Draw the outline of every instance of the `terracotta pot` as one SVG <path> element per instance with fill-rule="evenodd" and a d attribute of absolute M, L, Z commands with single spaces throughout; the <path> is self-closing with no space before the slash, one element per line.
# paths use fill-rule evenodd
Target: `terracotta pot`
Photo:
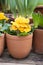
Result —
<path fill-rule="evenodd" d="M 34 11 L 35 12 L 41 12 L 43 15 L 43 6 L 41 4 L 40 6 L 36 7 Z"/>
<path fill-rule="evenodd" d="M 0 35 L 0 57 L 2 55 L 4 48 L 4 35 L 3 33 L 1 37 Z"/>
<path fill-rule="evenodd" d="M 33 49 L 36 53 L 41 54 L 43 54 L 43 30 L 41 29 L 37 29 L 34 31 L 33 38 Z"/>
<path fill-rule="evenodd" d="M 31 34 L 27 36 L 23 36 L 17 37 L 19 36 L 14 36 L 7 34 L 6 33 L 6 38 L 8 50 L 11 56 L 12 54 L 12 57 L 17 58 L 23 58 L 27 56 L 30 52 L 32 48 L 32 38 L 33 34 Z"/>

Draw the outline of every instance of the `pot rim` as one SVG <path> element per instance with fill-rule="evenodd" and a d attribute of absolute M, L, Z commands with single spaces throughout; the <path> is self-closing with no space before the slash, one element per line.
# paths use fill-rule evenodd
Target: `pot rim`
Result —
<path fill-rule="evenodd" d="M 2 35 L 0 37 L 4 36 L 5 34 L 2 33 Z"/>
<path fill-rule="evenodd" d="M 2 34 L 0 37 L 0 39 L 4 39 L 5 34 Z"/>
<path fill-rule="evenodd" d="M 39 5 L 35 8 L 39 8 L 37 7 L 42 8 L 43 8 L 43 5 Z"/>
<path fill-rule="evenodd" d="M 38 31 L 43 31 L 43 29 L 34 29 Z"/>
<path fill-rule="evenodd" d="M 30 34 L 26 36 L 14 36 L 7 33 L 6 36 L 7 38 L 19 40 L 20 39 L 24 39 L 22 40 L 26 39 L 30 39 L 33 35 L 33 33 Z"/>

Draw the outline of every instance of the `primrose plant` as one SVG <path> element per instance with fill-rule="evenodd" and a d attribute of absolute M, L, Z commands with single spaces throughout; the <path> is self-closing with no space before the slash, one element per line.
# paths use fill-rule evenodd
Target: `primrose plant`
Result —
<path fill-rule="evenodd" d="M 33 21 L 35 29 L 36 28 L 38 28 L 38 26 L 43 27 L 43 13 L 42 15 L 39 11 L 38 13 L 33 13 L 32 18 L 33 16 Z"/>
<path fill-rule="evenodd" d="M 0 36 L 6 31 L 9 26 L 10 25 L 6 22 L 10 19 L 6 17 L 4 13 L 0 12 Z"/>

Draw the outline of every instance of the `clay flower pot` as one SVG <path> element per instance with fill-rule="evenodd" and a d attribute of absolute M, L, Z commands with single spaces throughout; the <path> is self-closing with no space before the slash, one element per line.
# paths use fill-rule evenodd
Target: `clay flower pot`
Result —
<path fill-rule="evenodd" d="M 12 55 L 12 57 L 17 58 L 23 58 L 27 56 L 27 54 L 28 56 L 32 48 L 32 38 L 33 34 L 31 34 L 27 36 L 23 36 L 17 37 L 19 36 L 13 36 L 9 34 L 6 34 L 6 38 L 8 50 L 10 55 Z"/>
<path fill-rule="evenodd" d="M 36 53 L 41 54 L 43 54 L 43 30 L 41 29 L 37 29 L 34 31 L 33 38 L 33 49 Z"/>
<path fill-rule="evenodd" d="M 35 12 L 41 12 L 43 15 L 43 5 L 39 5 L 41 6 L 37 6 L 34 11 Z"/>
<path fill-rule="evenodd" d="M 4 35 L 3 33 L 1 37 L 0 35 L 0 57 L 2 55 L 4 48 Z"/>

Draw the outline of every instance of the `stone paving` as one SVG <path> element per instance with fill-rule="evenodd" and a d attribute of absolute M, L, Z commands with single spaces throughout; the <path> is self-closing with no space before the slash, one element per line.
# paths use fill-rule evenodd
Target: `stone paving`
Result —
<path fill-rule="evenodd" d="M 0 63 L 0 65 L 30 65 L 28 64 L 22 64 L 10 63 Z M 31 63 L 31 65 L 32 65 L 32 64 Z"/>
<path fill-rule="evenodd" d="M 29 56 L 23 59 L 16 59 L 10 56 L 7 50 L 5 50 L 3 54 L 0 58 L 0 65 L 9 65 L 10 62 L 10 65 L 43 65 L 43 55 L 41 55 L 31 52 Z"/>

